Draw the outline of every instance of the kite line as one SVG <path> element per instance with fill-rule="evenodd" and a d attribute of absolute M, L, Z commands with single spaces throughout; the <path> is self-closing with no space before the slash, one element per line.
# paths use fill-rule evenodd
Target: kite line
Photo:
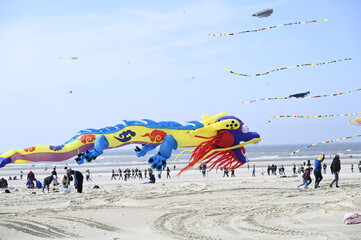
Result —
<path fill-rule="evenodd" d="M 297 150 L 287 156 L 288 157 L 292 156 L 294 154 L 299 152 L 303 150 L 319 144 L 323 144 L 335 142 L 348 139 L 359 137 L 361 137 L 361 135 L 357 135 L 353 136 L 345 137 L 333 140 L 331 140 L 320 142 L 314 143 L 303 148 Z"/>
<path fill-rule="evenodd" d="M 288 115 L 284 115 L 274 116 L 267 121 L 270 122 L 274 120 L 276 118 L 290 118 L 288 117 L 297 118 L 313 118 L 324 117 L 328 117 L 345 116 L 356 115 L 361 114 L 361 112 L 356 112 L 358 113 L 343 114 L 327 115 L 322 115 L 306 116 L 302 116 L 298 115 L 294 116 Z"/>
<path fill-rule="evenodd" d="M 264 73 L 249 74 L 237 73 L 225 68 L 224 69 L 224 70 L 236 75 L 247 77 L 251 77 L 260 76 L 266 75 L 273 72 L 284 70 L 294 68 L 306 66 L 310 66 L 321 65 L 329 64 L 337 62 L 350 60 L 353 58 L 346 58 L 342 59 L 334 60 L 331 61 L 319 63 L 311 63 L 301 64 L 285 67 L 280 68 L 271 70 Z"/>
<path fill-rule="evenodd" d="M 299 97 L 281 97 L 269 98 L 265 98 L 257 99 L 249 101 L 244 101 L 240 103 L 244 104 L 247 104 L 261 101 L 276 100 L 296 99 L 309 98 L 315 98 L 326 97 L 337 96 L 351 93 L 356 92 L 361 90 L 361 88 L 359 89 L 351 90 L 349 91 L 332 94 L 322 95 L 311 96 Z"/>
<path fill-rule="evenodd" d="M 348 121 L 348 124 L 354 126 L 361 126 L 361 117 L 353 119 L 352 119 Z"/>
<path fill-rule="evenodd" d="M 217 34 L 208 34 L 208 36 L 224 36 L 233 35 L 237 35 L 245 33 L 253 32 L 257 32 L 265 30 L 273 29 L 274 28 L 286 26 L 293 25 L 309 23 L 320 22 L 327 21 L 327 19 L 322 19 L 320 20 L 315 20 L 300 22 L 295 22 L 283 24 L 273 26 L 269 27 L 261 28 L 262 29 L 248 30 L 242 31 L 237 33 L 233 33 Z"/>

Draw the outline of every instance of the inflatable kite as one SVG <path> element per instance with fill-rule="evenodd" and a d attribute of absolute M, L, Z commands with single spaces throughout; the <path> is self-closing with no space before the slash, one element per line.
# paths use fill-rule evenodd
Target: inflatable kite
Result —
<path fill-rule="evenodd" d="M 268 17 L 273 13 L 273 9 L 266 9 L 261 11 L 260 11 L 253 14 L 252 17 L 260 17 L 258 18 Z"/>
<path fill-rule="evenodd" d="M 245 104 L 252 103 L 260 101 L 271 100 L 283 100 L 288 99 L 305 98 L 315 98 L 326 97 L 337 96 L 347 94 L 354 92 L 360 91 L 361 89 L 354 89 L 356 90 L 352 90 L 345 92 L 338 93 L 325 95 L 310 96 L 298 97 L 284 97 L 266 98 L 259 99 L 248 101 L 244 101 L 241 103 Z"/>
<path fill-rule="evenodd" d="M 306 116 L 302 116 L 298 115 L 294 116 L 288 115 L 284 115 L 274 116 L 267 121 L 270 122 L 274 120 L 276 118 L 316 118 L 325 117 L 329 117 L 344 116 L 357 115 L 361 114 L 361 112 L 356 112 L 358 113 L 343 114 L 327 115 L 322 115 Z"/>
<path fill-rule="evenodd" d="M 345 137 L 333 140 L 331 140 L 320 142 L 314 143 L 305 147 L 301 149 L 299 149 L 288 155 L 287 157 L 292 156 L 294 154 L 299 152 L 303 150 L 319 144 L 323 144 L 335 142 L 348 139 L 354 138 L 361 137 L 361 135 L 354 135 L 356 136 Z"/>
<path fill-rule="evenodd" d="M 353 119 L 352 119 L 348 121 L 348 124 L 354 126 L 361 126 L 361 117 Z"/>
<path fill-rule="evenodd" d="M 274 28 L 286 26 L 293 25 L 309 23 L 320 22 L 327 21 L 327 19 L 323 19 L 319 20 L 316 20 L 300 22 L 296 22 L 283 24 L 269 27 L 261 28 L 262 29 L 248 30 L 242 31 L 237 33 L 233 33 L 217 34 L 208 34 L 208 36 L 223 36 L 236 35 L 253 32 L 259 32 L 265 30 L 273 29 Z"/>
<path fill-rule="evenodd" d="M 236 75 L 240 76 L 249 77 L 253 77 L 266 75 L 270 73 L 283 70 L 300 67 L 306 66 L 310 66 L 321 65 L 329 64 L 342 61 L 350 60 L 353 58 L 345 58 L 343 59 L 333 60 L 331 61 L 319 63 L 312 63 L 293 65 L 295 66 L 284 67 L 265 72 L 265 73 L 247 74 L 241 73 L 237 73 L 225 68 L 224 69 L 224 70 Z"/>
<path fill-rule="evenodd" d="M 10 163 L 15 163 L 40 162 L 40 161 L 53 162 L 64 161 L 76 156 L 75 160 L 80 164 L 93 161 L 107 149 L 116 148 L 131 144 L 142 144 L 141 148 L 137 146 L 135 147 L 136 156 L 141 157 L 146 155 L 149 151 L 153 150 L 159 146 L 157 153 L 149 158 L 149 162 L 151 169 L 161 170 L 167 165 L 167 159 L 171 158 L 172 150 L 181 147 L 196 147 L 186 168 L 187 169 L 203 161 L 207 163 L 212 162 L 212 167 L 227 167 L 231 170 L 239 167 L 247 161 L 244 146 L 253 143 L 261 141 L 260 135 L 255 132 L 249 132 L 248 127 L 239 119 L 226 113 L 222 113 L 212 117 L 205 115 L 201 117 L 205 120 L 199 121 L 190 121 L 188 125 L 182 125 L 173 121 L 156 122 L 145 118 L 141 121 L 124 121 L 125 124 L 119 124 L 113 127 L 108 127 L 100 129 L 88 129 L 80 131 L 78 134 L 60 146 L 44 145 L 34 146 L 20 150 L 12 150 L 0 155 L 0 168 Z"/>

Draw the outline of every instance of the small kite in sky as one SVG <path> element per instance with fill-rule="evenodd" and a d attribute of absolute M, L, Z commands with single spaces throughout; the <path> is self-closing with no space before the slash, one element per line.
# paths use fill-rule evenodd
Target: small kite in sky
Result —
<path fill-rule="evenodd" d="M 254 103 L 255 102 L 269 100 L 282 100 L 289 99 L 306 98 L 315 98 L 326 97 L 337 96 L 347 94 L 354 92 L 359 91 L 361 90 L 361 87 L 360 89 L 352 90 L 345 92 L 338 93 L 325 95 L 308 96 L 302 97 L 284 97 L 266 98 L 259 99 L 248 101 L 243 101 L 242 104 Z"/>
<path fill-rule="evenodd" d="M 329 64 L 342 61 L 350 60 L 353 58 L 345 58 L 343 59 L 333 60 L 331 61 L 319 63 L 314 63 L 300 64 L 287 67 L 284 67 L 276 69 L 271 70 L 264 73 L 249 74 L 239 73 L 234 72 L 228 69 L 224 68 L 224 70 L 236 75 L 247 77 L 251 77 L 260 76 L 266 75 L 270 73 L 279 71 L 294 68 L 306 66 L 310 66 L 321 65 Z"/>
<path fill-rule="evenodd" d="M 300 22 L 297 22 L 282 24 L 269 27 L 261 28 L 262 29 L 248 30 L 242 31 L 237 33 L 233 33 L 217 34 L 208 34 L 208 36 L 224 36 L 233 35 L 237 35 L 245 33 L 254 32 L 259 32 L 265 30 L 273 29 L 274 28 L 286 26 L 293 25 L 309 23 L 320 22 L 327 21 L 327 19 L 323 19 L 319 20 L 316 20 Z"/>
<path fill-rule="evenodd" d="M 253 14 L 252 17 L 257 17 L 261 18 L 270 16 L 273 12 L 273 9 L 266 9 L 261 11 L 260 11 Z"/>
<path fill-rule="evenodd" d="M 361 126 L 361 117 L 353 119 L 352 119 L 348 121 L 348 124 L 354 126 Z"/>
<path fill-rule="evenodd" d="M 303 98 L 309 95 L 310 93 L 310 91 L 306 91 L 308 92 L 294 94 L 290 95 L 289 94 L 289 98 L 293 97 L 296 98 Z"/>
<path fill-rule="evenodd" d="M 297 150 L 288 155 L 287 157 L 292 156 L 294 154 L 299 152 L 303 150 L 319 144 L 323 144 L 330 143 L 343 140 L 359 137 L 361 137 L 361 135 L 357 135 L 353 136 L 345 137 L 333 140 L 331 140 L 320 142 L 314 143 L 303 148 Z"/>
<path fill-rule="evenodd" d="M 344 116 L 357 115 L 361 114 L 361 112 L 356 112 L 358 113 L 342 114 L 326 115 L 321 115 L 307 116 L 303 116 L 295 115 L 297 116 L 286 115 L 274 116 L 267 121 L 270 122 L 276 118 L 316 118 L 325 117 L 329 117 Z"/>
<path fill-rule="evenodd" d="M 74 56 L 69 58 L 72 60 L 78 60 L 80 58 L 78 57 Z M 59 57 L 60 59 L 64 59 L 64 57 Z"/>

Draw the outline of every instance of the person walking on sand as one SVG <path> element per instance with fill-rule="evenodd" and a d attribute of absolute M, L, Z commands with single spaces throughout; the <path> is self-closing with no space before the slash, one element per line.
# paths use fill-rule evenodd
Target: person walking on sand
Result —
<path fill-rule="evenodd" d="M 341 157 L 337 154 L 334 158 L 331 164 L 331 171 L 334 175 L 334 179 L 332 181 L 329 186 L 332 187 L 334 182 L 337 188 L 339 187 L 338 183 L 339 179 L 339 174 L 341 167 L 340 158 Z"/>
<path fill-rule="evenodd" d="M 116 176 L 115 171 L 113 168 L 112 173 L 111 180 L 114 180 L 112 179 L 116 180 Z"/>
<path fill-rule="evenodd" d="M 229 176 L 228 168 L 227 167 L 223 169 L 224 171 L 223 177 L 227 176 L 228 178 Z"/>
<path fill-rule="evenodd" d="M 319 157 L 315 160 L 314 165 L 315 184 L 315 188 L 319 188 L 319 185 L 323 178 L 322 174 L 321 170 L 322 172 L 321 165 L 324 160 L 325 156 L 324 153 L 322 157 Z"/>
<path fill-rule="evenodd" d="M 325 163 L 323 163 L 323 173 L 326 174 L 327 164 Z"/>
<path fill-rule="evenodd" d="M 302 182 L 303 180 L 302 184 L 298 185 L 298 188 L 302 186 L 304 186 L 305 189 L 307 189 L 309 184 L 312 182 L 311 175 L 311 171 L 312 173 L 313 168 L 309 166 L 309 167 L 306 168 L 304 173 L 302 175 Z"/>
<path fill-rule="evenodd" d="M 255 173 L 256 169 L 254 164 L 253 167 L 252 172 L 252 176 L 254 176 L 255 178 L 256 174 Z"/>

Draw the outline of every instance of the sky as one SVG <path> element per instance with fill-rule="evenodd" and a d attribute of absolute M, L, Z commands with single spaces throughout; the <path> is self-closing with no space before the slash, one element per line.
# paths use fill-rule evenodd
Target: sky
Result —
<path fill-rule="evenodd" d="M 268 124 L 268 119 L 277 115 L 313 115 L 359 113 L 360 91 L 340 96 L 323 98 L 264 101 L 246 105 L 241 102 L 262 98 L 287 96 L 291 94 L 309 91 L 311 96 L 344 92 L 360 88 L 361 1 L 351 0 L 338 1 L 334 0 L 180 0 L 176 1 L 158 0 L 76 0 L 0 0 L 0 85 L 1 121 L 0 130 L 2 138 L 0 152 L 38 145 L 60 145 L 72 138 L 81 129 L 115 126 L 125 120 L 151 119 L 157 121 L 173 120 L 186 125 L 186 121 L 201 120 L 201 114 L 213 115 L 224 112 L 238 117 L 253 131 L 258 132 L 262 138 L 261 144 L 308 144 L 360 134 L 360 128 L 348 125 L 346 121 L 360 116 L 301 119 L 293 118 L 278 118 Z M 324 65 L 294 68 L 257 77 L 243 77 L 225 72 L 223 68 L 246 74 L 262 73 L 277 68 L 307 63 L 325 62 L 345 58 L 353 60 Z M 325 19 L 329 21 L 281 27 L 269 30 L 231 36 L 212 37 L 207 34 L 239 32 L 293 22 Z M 271 7 L 274 11 L 270 17 L 263 18 L 250 17 L 253 13 Z M 360 138 L 345 141 L 360 142 Z"/>

